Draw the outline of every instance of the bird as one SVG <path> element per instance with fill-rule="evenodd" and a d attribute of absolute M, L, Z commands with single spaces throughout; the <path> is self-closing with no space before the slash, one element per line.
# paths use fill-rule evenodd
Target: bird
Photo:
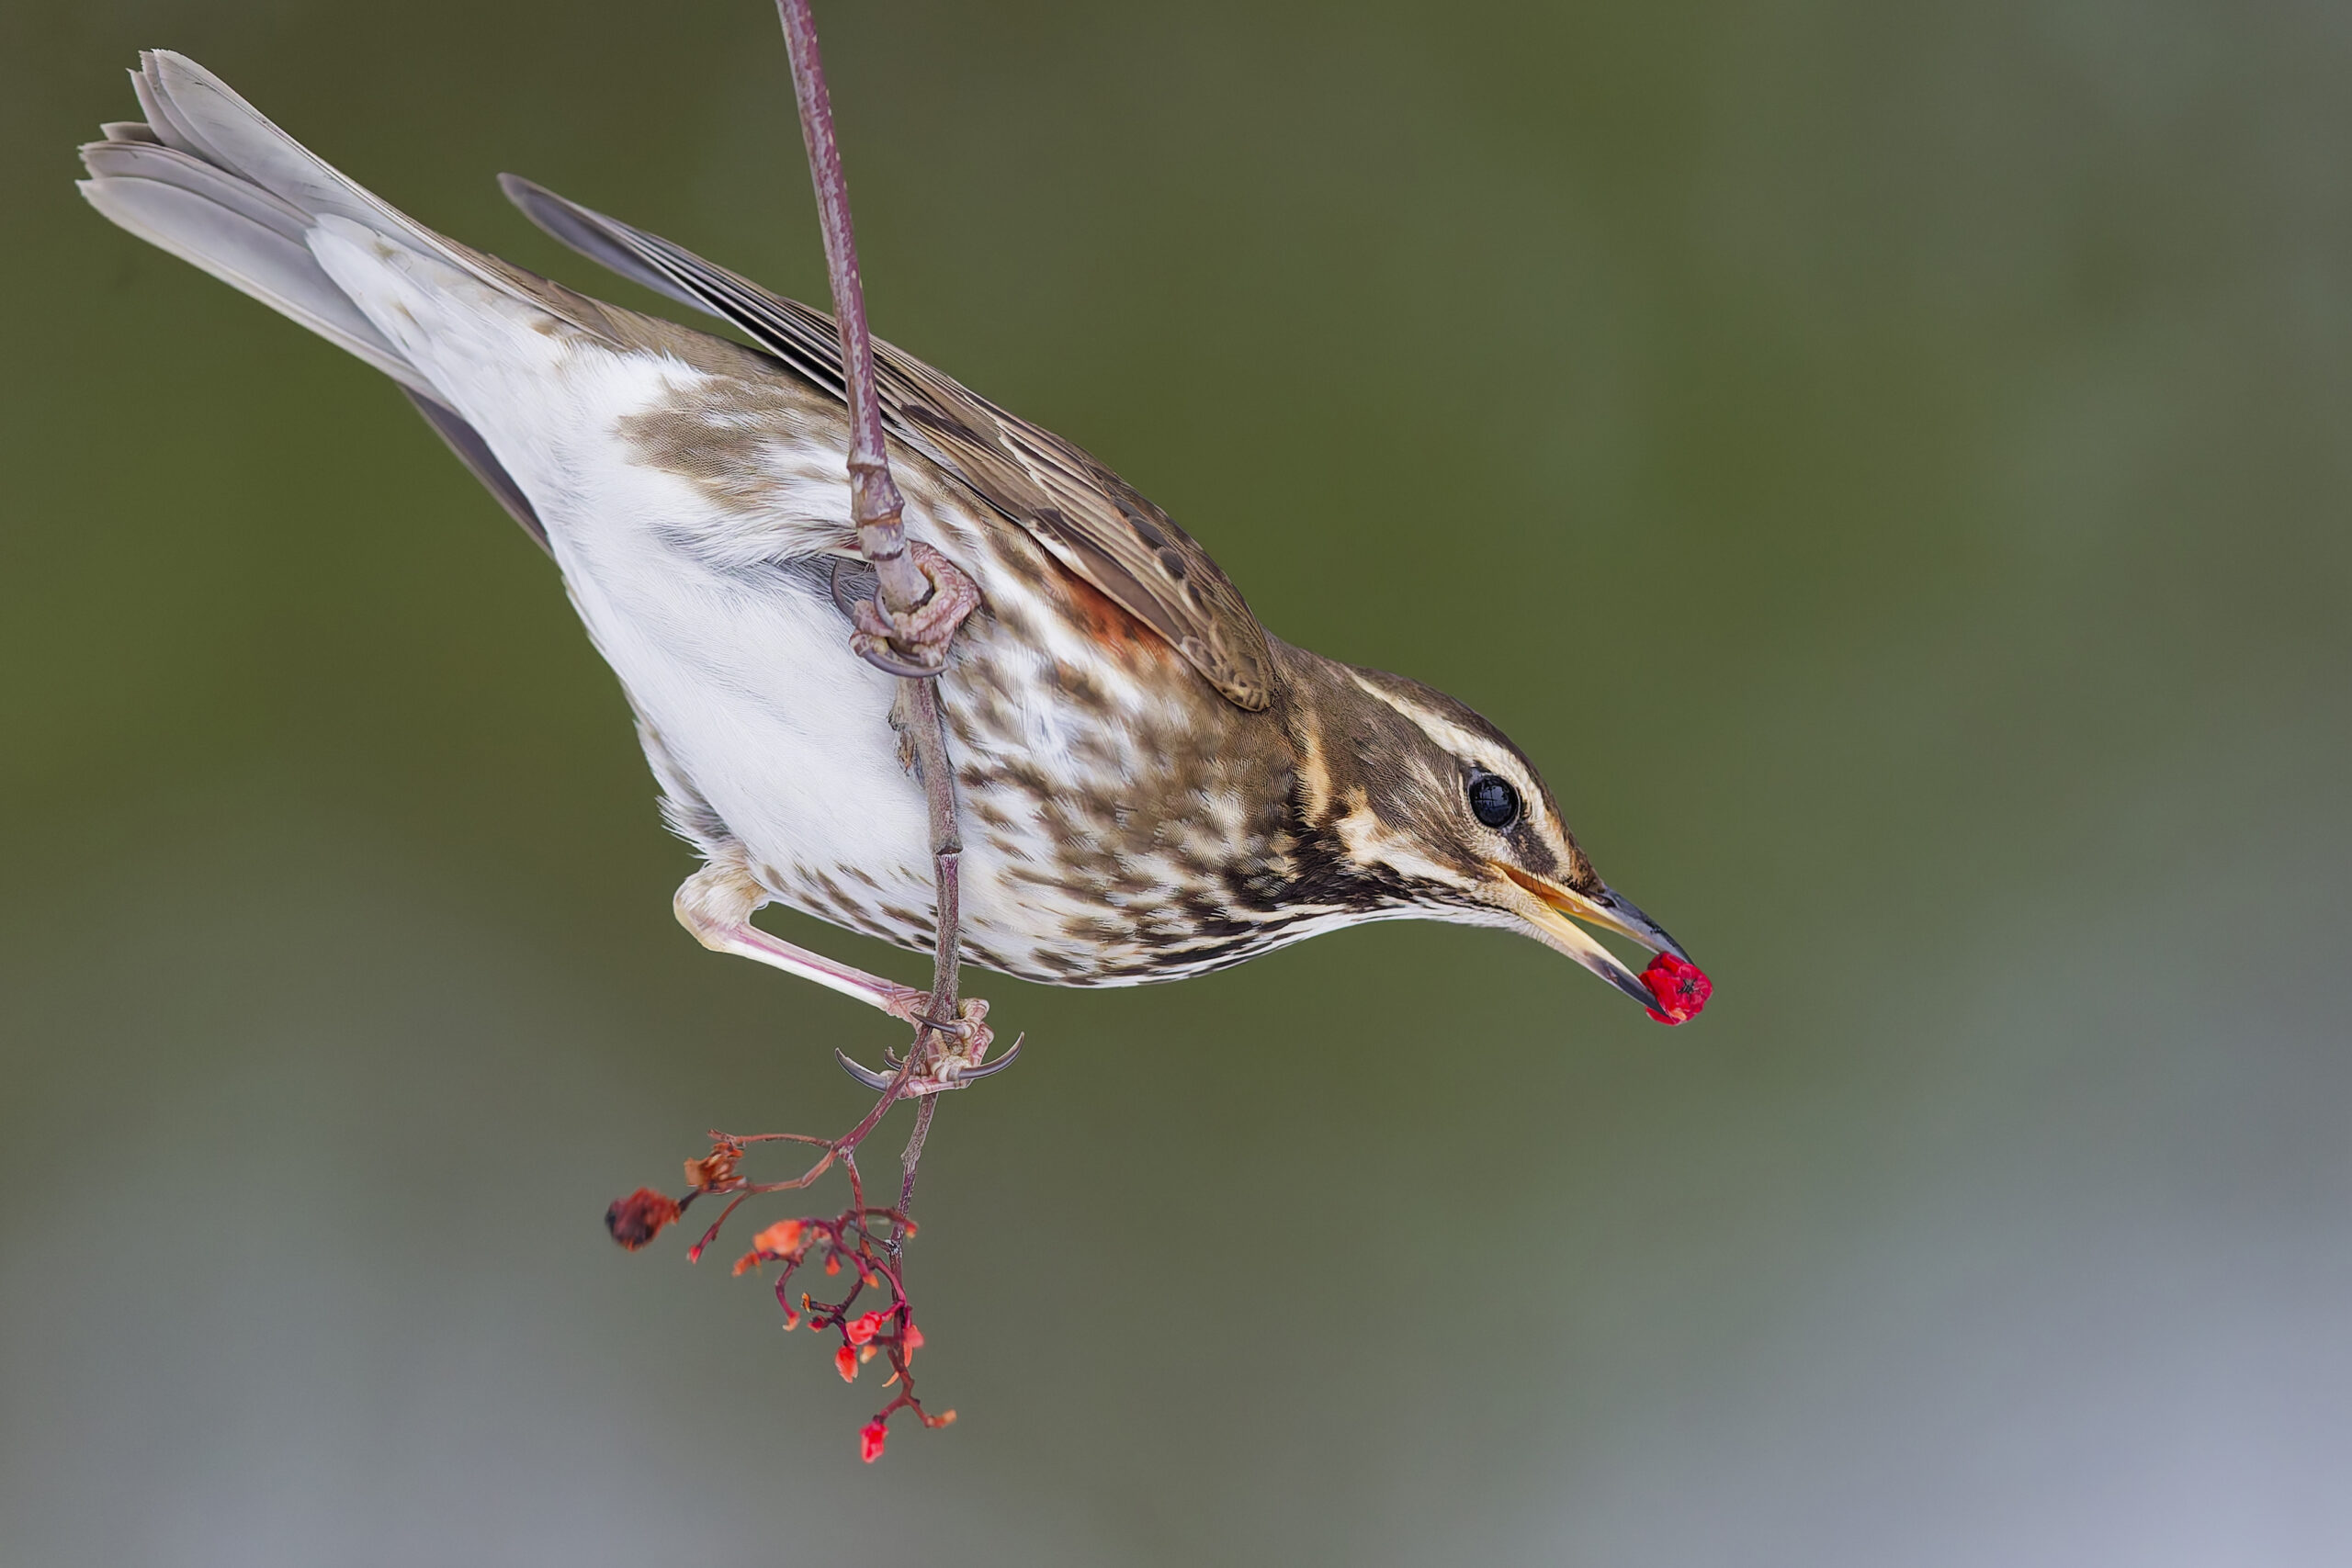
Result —
<path fill-rule="evenodd" d="M 622 686 L 669 825 L 700 857 L 673 900 L 681 923 L 707 948 L 756 960 L 919 1023 L 929 995 L 785 941 L 752 923 L 772 903 L 915 952 L 933 944 L 933 886 L 924 796 L 892 717 L 898 681 L 850 651 L 858 601 L 875 593 L 851 521 L 842 355 L 832 320 L 655 236 L 509 175 L 501 185 L 527 219 L 593 262 L 734 329 L 741 342 L 595 299 L 423 227 L 330 166 L 192 59 L 152 50 L 130 74 L 143 120 L 107 123 L 83 152 L 85 199 L 113 222 L 268 305 L 389 376 L 476 478 L 552 558 L 587 633 Z M 1610 931 L 1696 976 L 1684 948 L 1597 873 L 1527 753 L 1467 705 L 1414 680 L 1329 659 L 1274 637 L 1199 543 L 1099 460 L 887 344 L 875 344 L 879 394 L 911 547 L 977 591 L 937 680 L 962 829 L 962 955 L 983 968 L 1049 986 L 1120 987 L 1205 975 L 1330 931 L 1403 917 L 1511 929 L 1541 940 L 1658 1016 L 1663 997 L 1586 928 Z"/>

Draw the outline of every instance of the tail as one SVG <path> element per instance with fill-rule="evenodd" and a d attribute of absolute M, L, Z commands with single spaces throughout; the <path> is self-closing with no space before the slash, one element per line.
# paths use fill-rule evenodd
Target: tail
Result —
<path fill-rule="evenodd" d="M 131 82 L 146 120 L 106 124 L 104 140 L 81 149 L 90 178 L 79 184 L 87 201 L 111 221 L 270 306 L 397 380 L 460 459 L 545 548 L 546 532 L 524 494 L 477 433 L 436 394 L 429 379 L 379 331 L 322 266 L 310 243 L 322 216 L 344 219 L 393 243 L 447 263 L 496 288 L 512 292 L 514 285 L 472 254 L 412 220 L 318 158 L 205 69 L 177 52 L 144 51 Z"/>

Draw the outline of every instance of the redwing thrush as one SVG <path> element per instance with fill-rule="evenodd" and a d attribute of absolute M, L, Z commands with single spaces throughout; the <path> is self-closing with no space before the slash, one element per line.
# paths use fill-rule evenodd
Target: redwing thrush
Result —
<path fill-rule="evenodd" d="M 842 375 L 831 321 L 655 237 L 509 176 L 506 193 L 554 237 L 634 281 L 732 323 L 753 348 L 589 299 L 424 229 L 322 163 L 191 60 L 158 51 L 132 76 L 146 121 L 111 124 L 85 150 L 86 198 L 113 221 L 280 310 L 392 377 L 462 460 L 555 559 L 587 631 L 627 690 L 669 822 L 707 863 L 678 892 L 679 918 L 707 946 L 765 962 L 911 1020 L 925 996 L 775 939 L 749 923 L 753 909 L 775 901 L 912 950 L 931 946 L 933 894 L 924 801 L 892 734 L 893 678 L 850 654 L 854 603 L 873 593 L 850 525 Z M 1668 933 L 1600 879 L 1523 752 L 1471 708 L 1412 680 L 1340 663 L 1276 639 L 1195 541 L 1094 458 L 883 344 L 877 370 L 910 539 L 934 578 L 978 590 L 940 681 L 963 823 L 965 953 L 985 967 L 1046 984 L 1112 987 L 1200 975 L 1339 927 L 1406 916 L 1526 930 L 1648 1007 L 1651 992 L 1577 920 L 1680 956 Z"/>

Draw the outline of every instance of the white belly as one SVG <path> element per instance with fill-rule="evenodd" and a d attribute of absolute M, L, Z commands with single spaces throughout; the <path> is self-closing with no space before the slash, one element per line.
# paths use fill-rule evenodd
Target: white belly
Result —
<path fill-rule="evenodd" d="M 534 503 L 582 623 L 628 692 L 673 824 L 707 854 L 738 853 L 774 900 L 914 949 L 928 947 L 933 895 L 924 800 L 888 719 L 897 682 L 849 652 L 847 623 L 829 593 L 830 564 L 851 552 L 844 427 L 839 406 L 779 373 L 717 375 L 661 352 L 617 349 L 432 259 L 322 233 L 313 243 L 323 265 L 482 437 Z M 897 466 L 910 531 L 978 580 L 992 609 L 959 636 L 942 698 L 970 730 L 961 762 L 1013 763 L 1047 783 L 1003 810 L 965 811 L 964 928 L 978 961 L 1037 980 L 1103 985 L 1156 976 L 1120 965 L 1165 950 L 1177 867 L 1232 840 L 1238 798 L 1214 780 L 1172 808 L 1133 860 L 1100 874 L 1062 856 L 1070 839 L 1057 828 L 1062 785 L 1118 786 L 1121 759 L 1182 724 L 1182 712 L 1114 676 L 1106 655 L 996 560 L 978 501 L 918 458 Z M 1082 706 L 1065 696 L 1072 679 L 1115 696 Z M 1122 946 L 1122 921 L 1159 942 Z"/>

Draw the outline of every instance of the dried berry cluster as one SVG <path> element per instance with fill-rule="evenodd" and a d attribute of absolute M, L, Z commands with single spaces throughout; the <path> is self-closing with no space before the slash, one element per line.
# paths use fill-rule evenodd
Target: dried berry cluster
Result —
<path fill-rule="evenodd" d="M 852 1206 L 832 1216 L 800 1216 L 778 1220 L 758 1233 L 732 1268 L 737 1276 L 779 1264 L 774 1288 L 788 1332 L 806 1321 L 812 1332 L 837 1337 L 833 1363 L 845 1382 L 854 1382 L 863 1364 L 886 1357 L 891 1371 L 882 1386 L 899 1393 L 860 1429 L 860 1457 L 869 1463 L 882 1456 L 891 1417 L 903 1408 L 932 1428 L 954 1423 L 955 1412 L 928 1413 L 914 1392 L 909 1361 L 924 1342 L 904 1287 L 899 1247 L 916 1228 L 901 1209 L 866 1205 L 853 1147 L 800 1134 L 732 1135 L 713 1132 L 710 1154 L 684 1164 L 690 1189 L 681 1200 L 644 1188 L 613 1203 L 606 1215 L 607 1229 L 619 1245 L 633 1251 L 650 1241 L 699 1198 L 729 1196 L 727 1206 L 687 1255 L 697 1262 L 741 1202 L 756 1194 L 805 1188 L 838 1162 L 851 1180 Z M 825 1150 L 816 1165 L 797 1179 L 772 1183 L 752 1183 L 738 1171 L 748 1145 L 774 1141 L 810 1144 Z M 830 1279 L 848 1279 L 838 1300 L 820 1299 L 809 1290 L 793 1295 L 793 1280 L 808 1264 Z M 882 1305 L 857 1310 L 868 1292 L 882 1292 Z"/>

